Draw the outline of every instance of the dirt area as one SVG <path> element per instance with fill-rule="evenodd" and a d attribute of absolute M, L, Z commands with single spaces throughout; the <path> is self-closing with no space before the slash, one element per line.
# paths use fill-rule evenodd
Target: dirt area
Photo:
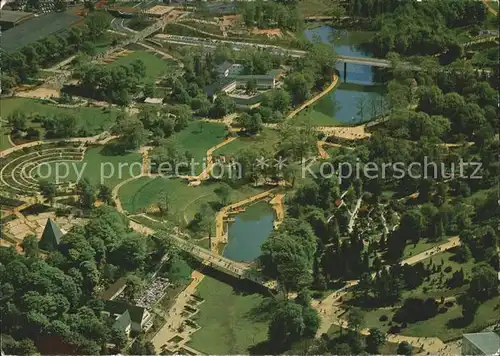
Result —
<path fill-rule="evenodd" d="M 168 13 L 175 9 L 171 6 L 157 5 L 145 11 L 144 12 L 144 13 L 155 16 L 163 16 Z"/>
<path fill-rule="evenodd" d="M 54 89 L 42 88 L 41 87 L 33 90 L 21 91 L 16 93 L 16 97 L 35 98 L 44 99 L 48 99 L 52 97 L 56 97 L 56 98 L 60 97 L 60 91 Z"/>
<path fill-rule="evenodd" d="M 359 125 L 361 126 L 347 127 L 317 127 L 316 129 L 321 132 L 327 135 L 342 139 L 349 140 L 354 140 L 366 138 L 370 137 L 369 133 L 365 131 L 365 125 Z"/>
<path fill-rule="evenodd" d="M 227 29 L 230 28 L 237 26 L 241 23 L 241 15 L 226 15 L 228 16 L 223 16 L 218 19 L 220 25 Z"/>
<path fill-rule="evenodd" d="M 252 34 L 257 35 L 265 35 L 269 38 L 273 38 L 275 37 L 282 38 L 283 36 L 283 34 L 279 28 L 273 29 L 263 29 L 253 28 L 248 31 Z"/>
<path fill-rule="evenodd" d="M 118 59 L 118 58 L 127 56 L 134 52 L 135 51 L 127 50 L 122 50 L 114 52 L 108 56 L 107 56 L 100 61 L 105 64 L 109 64 L 112 63 Z"/>
<path fill-rule="evenodd" d="M 11 221 L 4 225 L 4 231 L 12 236 L 20 243 L 24 237 L 30 234 L 36 234 L 37 238 L 40 238 L 48 218 L 53 219 L 62 231 L 65 232 L 69 231 L 74 224 L 83 224 L 84 220 L 79 218 L 69 217 L 56 217 L 54 212 L 46 212 L 35 215 L 28 215 L 23 218 L 19 217 L 15 220 Z"/>
<path fill-rule="evenodd" d="M 189 12 L 177 10 L 171 10 L 173 11 L 169 12 L 167 18 L 171 21 L 173 21 L 184 15 L 188 13 Z"/>

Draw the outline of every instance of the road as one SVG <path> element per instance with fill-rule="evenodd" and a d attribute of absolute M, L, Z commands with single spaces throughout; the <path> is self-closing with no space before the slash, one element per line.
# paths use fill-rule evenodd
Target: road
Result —
<path fill-rule="evenodd" d="M 154 37 L 165 42 L 190 46 L 203 46 L 209 48 L 216 48 L 217 45 L 222 44 L 229 44 L 236 50 L 246 47 L 253 47 L 257 49 L 269 51 L 274 54 L 289 55 L 293 57 L 301 57 L 307 54 L 307 51 L 289 49 L 273 45 L 244 42 L 209 38 L 204 38 L 185 36 L 163 34 L 159 34 Z M 354 57 L 348 56 L 338 55 L 337 59 L 341 62 L 356 64 L 361 64 L 384 68 L 388 68 L 392 66 L 391 61 L 383 59 Z M 419 69 L 419 67 L 408 64 L 413 69 Z"/>

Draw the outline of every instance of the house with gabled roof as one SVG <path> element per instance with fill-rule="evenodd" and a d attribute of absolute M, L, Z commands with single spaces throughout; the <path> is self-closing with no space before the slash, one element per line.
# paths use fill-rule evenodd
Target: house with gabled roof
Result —
<path fill-rule="evenodd" d="M 106 300 L 104 303 L 104 309 L 102 313 L 114 319 L 115 321 L 113 325 L 120 330 L 123 330 L 128 336 L 132 333 L 137 334 L 143 331 L 147 331 L 152 325 L 153 317 L 146 308 L 134 305 L 119 301 L 111 300 Z"/>
<path fill-rule="evenodd" d="M 500 355 L 500 337 L 497 333 L 493 332 L 482 332 L 478 333 L 473 333 L 463 334 L 462 339 L 462 355 L 491 355 L 495 356 Z"/>

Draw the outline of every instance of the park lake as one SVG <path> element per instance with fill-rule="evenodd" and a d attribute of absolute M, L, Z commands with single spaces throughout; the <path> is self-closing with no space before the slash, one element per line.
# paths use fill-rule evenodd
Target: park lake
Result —
<path fill-rule="evenodd" d="M 369 120 L 376 115 L 381 106 L 383 88 L 377 70 L 368 65 L 352 64 L 347 64 L 346 83 L 344 83 L 344 62 L 339 62 L 336 67 L 339 72 L 341 84 L 333 91 L 317 102 L 312 108 L 313 123 L 317 125 L 346 124 L 350 125 Z M 372 58 L 375 56 L 368 50 L 362 47 L 367 42 L 372 34 L 364 31 L 338 30 L 330 26 L 323 26 L 309 29 L 303 33 L 309 41 L 318 41 L 331 45 L 339 55 L 354 57 Z"/>
<path fill-rule="evenodd" d="M 234 217 L 234 222 L 230 223 L 228 234 L 228 243 L 225 248 L 223 255 L 228 258 L 238 262 L 251 262 L 260 256 L 261 252 L 260 247 L 273 231 L 274 213 L 273 209 L 266 202 L 258 202 L 258 203 L 248 206 L 244 212 L 240 213 Z"/>

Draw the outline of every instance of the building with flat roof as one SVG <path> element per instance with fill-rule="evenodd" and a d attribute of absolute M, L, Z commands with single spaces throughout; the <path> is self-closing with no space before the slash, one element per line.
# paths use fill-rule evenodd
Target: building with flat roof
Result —
<path fill-rule="evenodd" d="M 500 355 L 500 337 L 497 333 L 493 332 L 484 332 L 478 333 L 463 334 L 462 341 L 462 355 Z"/>
<path fill-rule="evenodd" d="M 153 317 L 145 308 L 138 306 L 118 301 L 108 300 L 104 302 L 104 310 L 102 311 L 102 315 L 106 315 L 114 320 L 113 326 L 125 332 L 129 337 L 131 333 L 138 334 L 149 329 L 152 325 Z"/>
<path fill-rule="evenodd" d="M 0 10 L 0 26 L 3 31 L 11 28 L 16 26 L 29 19 L 34 18 L 34 14 L 30 12 L 15 11 L 5 10 Z"/>
<path fill-rule="evenodd" d="M 283 76 L 283 69 L 274 69 L 263 75 L 243 75 L 244 66 L 236 63 L 231 63 L 226 61 L 217 67 L 216 71 L 218 74 L 218 81 L 204 88 L 206 94 L 213 102 L 216 98 L 218 93 L 224 93 L 228 94 L 237 89 L 245 88 L 249 81 L 255 81 L 257 89 L 262 90 L 267 90 L 276 88 L 278 82 Z"/>

